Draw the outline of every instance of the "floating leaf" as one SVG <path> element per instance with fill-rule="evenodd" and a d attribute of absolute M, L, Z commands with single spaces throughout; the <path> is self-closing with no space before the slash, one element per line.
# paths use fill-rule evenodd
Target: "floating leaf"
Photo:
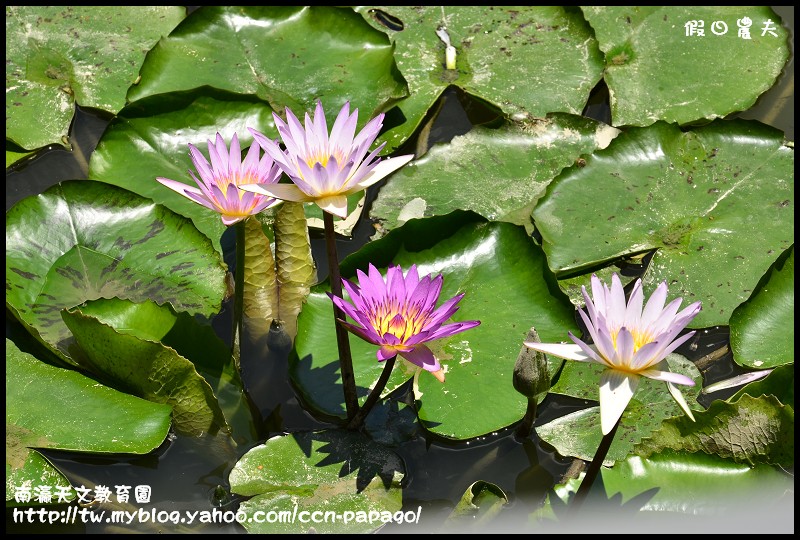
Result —
<path fill-rule="evenodd" d="M 356 8 L 372 26 L 387 33 L 394 44 L 397 66 L 408 84 L 410 96 L 396 103 L 404 120 L 381 136 L 391 150 L 396 148 L 418 128 L 443 91 L 455 85 L 469 94 L 495 106 L 511 118 L 542 117 L 553 112 L 580 114 L 593 88 L 602 76 L 602 56 L 587 24 L 579 13 L 556 6 L 381 6 Z M 446 44 L 440 36 L 443 29 L 456 51 L 456 69 L 446 69 L 445 58 Z M 403 28 L 384 24 L 386 17 L 398 21 Z"/>
<path fill-rule="evenodd" d="M 775 525 L 784 523 L 783 509 L 792 509 L 793 478 L 767 465 L 749 466 L 706 454 L 667 451 L 646 457 L 632 456 L 610 468 L 602 468 L 581 511 L 581 515 L 590 519 L 576 520 L 570 517 L 568 500 L 577 490 L 581 480 L 574 479 L 553 488 L 544 507 L 530 516 L 539 522 L 533 528 L 533 532 L 638 534 L 662 526 L 671 531 L 701 532 L 706 531 L 720 533 L 741 531 L 742 522 L 737 516 L 754 515 L 770 519 L 770 523 L 759 522 L 759 530 L 774 530 Z M 554 516 L 560 520 L 551 524 Z"/>
<path fill-rule="evenodd" d="M 270 136 L 277 135 L 272 118 L 272 108 L 251 99 L 238 99 L 234 96 L 206 92 L 204 96 L 193 93 L 162 96 L 134 104 L 122 110 L 106 129 L 90 159 L 89 178 L 122 187 L 164 205 L 173 211 L 191 219 L 197 229 L 210 238 L 215 249 L 221 253 L 220 238 L 226 229 L 218 213 L 192 201 L 157 182 L 156 177 L 164 177 L 197 187 L 188 170 L 196 171 L 189 153 L 189 143 L 194 145 L 209 159 L 207 145 L 219 132 L 228 144 L 236 132 L 242 148 L 247 148 L 254 141 L 246 127 L 256 128 Z"/>
<path fill-rule="evenodd" d="M 304 432 L 274 437 L 247 452 L 234 467 L 229 476 L 231 492 L 251 498 L 241 503 L 239 511 L 251 518 L 257 513 L 274 513 L 276 520 L 248 519 L 241 524 L 251 533 L 296 533 L 300 532 L 335 533 L 362 533 L 374 531 L 393 519 L 394 513 L 402 508 L 402 492 L 399 486 L 404 474 L 403 461 L 393 452 L 358 433 L 343 431 L 330 431 L 315 433 Z M 304 512 L 308 519 L 278 519 L 278 515 L 301 516 Z M 337 513 L 340 519 L 324 518 L 325 512 Z M 312 520 L 314 512 L 320 512 L 317 520 Z"/>
<path fill-rule="evenodd" d="M 604 463 L 608 466 L 626 457 L 640 440 L 659 428 L 666 419 L 684 414 L 669 392 L 665 383 L 642 377 L 635 393 L 622 416 L 619 427 Z M 602 438 L 600 426 L 600 407 L 590 407 L 558 418 L 535 429 L 540 439 L 555 447 L 562 456 L 571 456 L 589 461 L 593 459 Z M 598 364 L 567 361 L 556 384 L 550 389 L 551 393 L 562 394 L 582 399 L 599 400 L 599 380 L 604 367 Z M 670 370 L 691 377 L 697 384 L 693 387 L 680 385 L 679 389 L 694 411 L 701 408 L 695 401 L 700 389 L 701 377 L 699 372 L 690 361 L 676 354 L 671 354 L 667 358 Z"/>
<path fill-rule="evenodd" d="M 477 127 L 445 144 L 436 145 L 424 156 L 398 171 L 381 189 L 370 211 L 370 218 L 379 221 L 379 234 L 384 234 L 410 219 L 445 214 L 457 209 L 474 211 L 490 220 L 505 221 L 531 228 L 530 214 L 549 183 L 563 168 L 575 163 L 579 156 L 607 146 L 619 132 L 615 129 L 592 120 L 565 114 L 553 114 L 544 119 L 512 123 L 498 129 Z"/>
<path fill-rule="evenodd" d="M 84 452 L 145 454 L 159 446 L 167 435 L 170 425 L 170 407 L 150 402 L 109 388 L 75 371 L 51 366 L 18 349 L 12 341 L 6 339 L 6 500 L 13 499 L 14 488 L 29 480 L 32 485 L 66 486 L 70 483 L 50 464 L 29 448 L 51 448 Z"/>
<path fill-rule="evenodd" d="M 118 297 L 137 302 L 151 300 L 159 304 L 170 303 L 175 310 L 211 317 L 219 311 L 224 290 L 224 265 L 206 237 L 200 234 L 188 221 L 165 208 L 128 191 L 98 182 L 67 180 L 37 196 L 26 198 L 6 213 L 6 256 L 7 302 L 23 322 L 38 331 L 45 343 L 67 359 L 71 334 L 61 318 L 61 309 L 74 307 L 88 300 Z"/>
<path fill-rule="evenodd" d="M 763 285 L 757 288 L 750 298 L 733 312 L 730 322 L 730 340 L 734 361 L 741 366 L 758 369 L 763 369 L 794 363 L 794 340 L 786 338 L 794 335 L 794 249 L 792 245 L 787 256 L 770 269 Z"/>
<path fill-rule="evenodd" d="M 735 402 L 745 394 L 755 397 L 759 397 L 763 395 L 773 395 L 779 400 L 781 404 L 794 408 L 794 368 L 792 363 L 791 365 L 783 366 L 776 368 L 763 380 L 756 381 L 745 386 L 728 399 L 729 402 Z"/>
<path fill-rule="evenodd" d="M 605 54 L 605 80 L 609 88 L 613 124 L 647 126 L 659 120 L 683 124 L 705 119 L 713 119 L 750 108 L 761 94 L 773 86 L 790 56 L 789 33 L 773 10 L 766 6 L 691 6 L 588 6 L 580 8 L 593 28 L 601 49 Z M 704 36 L 687 35 L 687 24 L 691 21 L 702 21 Z M 740 36 L 739 26 L 751 23 L 748 40 Z M 772 22 L 773 32 L 763 32 L 768 20 Z M 713 57 L 713 68 L 707 61 Z"/>
<path fill-rule="evenodd" d="M 677 126 L 659 123 L 647 128 L 632 129 L 614 139 L 608 148 L 587 157 L 585 167 L 570 167 L 549 185 L 546 193 L 532 213 L 536 228 L 540 231 L 549 266 L 559 278 L 571 277 L 635 254 L 656 250 L 642 280 L 646 296 L 662 281 L 668 282 L 670 297 L 682 297 L 687 302 L 700 300 L 703 308 L 691 324 L 694 328 L 727 324 L 732 311 L 749 297 L 759 280 L 776 258 L 794 243 L 793 184 L 793 150 L 784 144 L 782 133 L 754 121 L 718 121 L 694 131 L 682 132 Z"/>
<path fill-rule="evenodd" d="M 282 113 L 287 105 L 297 115 L 312 110 L 318 99 L 323 99 L 326 109 L 339 110 L 347 100 L 360 111 L 359 126 L 363 126 L 390 101 L 405 95 L 405 86 L 396 74 L 391 45 L 385 35 L 373 29 L 349 8 L 318 6 L 207 6 L 197 10 L 151 51 L 142 67 L 140 83 L 129 90 L 128 99 L 134 101 L 149 96 L 207 86 L 237 93 L 255 95 Z"/>
<path fill-rule="evenodd" d="M 53 144 L 60 144 L 66 139 L 76 104 L 115 113 L 124 106 L 127 89 L 137 78 L 139 69 L 148 51 L 163 35 L 167 35 L 185 16 L 185 8 L 177 6 L 6 6 L 7 78 L 6 110 L 7 138 L 30 150 Z"/>
<path fill-rule="evenodd" d="M 644 457 L 667 448 L 692 452 L 703 452 L 750 465 L 761 464 L 778 464 L 789 467 L 793 466 L 794 417 L 792 408 L 781 404 L 773 395 L 754 398 L 749 395 L 743 395 L 737 401 L 730 403 L 718 400 L 714 401 L 706 412 L 695 413 L 696 422 L 680 417 L 665 422 L 660 429 L 636 446 L 636 453 Z"/>
<path fill-rule="evenodd" d="M 342 262 L 342 276 L 352 279 L 356 267 L 365 270 L 373 262 L 383 273 L 387 263 L 398 264 L 405 270 L 416 263 L 420 276 L 442 273 L 443 287 L 439 299 L 448 299 L 461 292 L 465 294 L 452 321 L 482 320 L 487 322 L 467 332 L 428 343 L 446 371 L 446 382 L 442 384 L 427 373 L 420 373 L 415 380 L 418 414 L 427 431 L 452 439 L 467 439 L 486 434 L 510 425 L 522 418 L 528 400 L 512 390 L 512 373 L 521 345 L 530 326 L 534 323 L 543 340 L 557 340 L 574 327 L 574 309 L 554 285 L 540 250 L 520 227 L 504 223 L 477 222 L 474 214 L 457 213 L 441 217 L 411 220 L 382 239 L 372 242 Z M 338 372 L 338 352 L 334 335 L 333 309 L 324 284 L 314 288 L 298 320 L 298 334 L 295 343 L 296 358 L 290 359 L 290 373 L 303 398 L 310 407 L 326 416 L 344 417 L 343 396 Z M 375 357 L 377 347 L 350 335 L 356 383 L 362 399 L 375 383 L 384 367 Z M 399 361 L 387 385 L 386 393 L 396 389 L 417 371 L 405 371 L 406 361 Z M 508 392 L 495 392 L 499 388 L 507 388 Z"/>
<path fill-rule="evenodd" d="M 129 334 L 124 334 L 76 309 L 63 312 L 64 321 L 75 337 L 76 345 L 82 350 L 72 355 L 87 369 L 110 385 L 156 403 L 163 403 L 171 405 L 176 432 L 197 437 L 206 432 L 215 433 L 221 428 L 228 430 L 226 421 L 210 386 L 196 371 L 193 364 L 168 347 L 160 343 L 138 338 Z"/>
<path fill-rule="evenodd" d="M 445 522 L 443 527 L 447 530 L 456 530 L 460 532 L 481 527 L 485 527 L 491 523 L 508 503 L 508 497 L 499 486 L 479 479 L 469 486 Z"/>

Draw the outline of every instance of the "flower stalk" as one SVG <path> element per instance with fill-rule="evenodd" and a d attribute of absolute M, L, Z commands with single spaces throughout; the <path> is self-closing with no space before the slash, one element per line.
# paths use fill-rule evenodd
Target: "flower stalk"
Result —
<path fill-rule="evenodd" d="M 616 422 L 610 431 L 604 435 L 599 445 L 595 455 L 570 505 L 570 513 L 577 513 L 583 504 L 595 480 L 601 469 L 620 423 L 621 417 Z"/>
<path fill-rule="evenodd" d="M 245 256 L 245 240 L 246 236 L 245 221 L 238 221 L 233 226 L 235 230 L 236 238 L 235 252 L 234 285 L 233 313 L 232 330 L 232 345 L 231 356 L 237 372 L 240 372 L 241 349 L 241 337 L 243 329 L 243 308 L 244 286 Z"/>
<path fill-rule="evenodd" d="M 396 360 L 396 355 L 385 361 L 384 368 L 379 378 L 364 404 L 353 418 L 347 425 L 347 429 L 354 430 L 359 429 L 371 410 L 379 399 L 387 383 L 390 376 Z"/>
<path fill-rule="evenodd" d="M 335 323 L 335 327 L 340 364 L 340 370 L 343 384 L 346 412 L 348 422 L 352 421 L 357 413 L 359 408 L 348 333 L 341 325 Z M 332 214 L 323 211 L 323 219 L 329 268 L 329 277 L 331 285 L 332 294 L 338 297 L 342 297 L 342 283 L 340 275 L 338 257 L 335 240 L 335 234 Z M 335 320 L 344 319 L 345 314 L 334 302 L 333 307 Z"/>

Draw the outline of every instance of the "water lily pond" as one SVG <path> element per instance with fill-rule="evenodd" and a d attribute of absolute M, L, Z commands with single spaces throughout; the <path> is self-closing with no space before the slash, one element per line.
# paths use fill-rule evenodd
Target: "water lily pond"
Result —
<path fill-rule="evenodd" d="M 62 7 L 8 6 L 7 14 L 6 415 L 6 529 L 21 533 L 590 532 L 794 532 L 794 240 L 793 7 L 407 7 Z"/>

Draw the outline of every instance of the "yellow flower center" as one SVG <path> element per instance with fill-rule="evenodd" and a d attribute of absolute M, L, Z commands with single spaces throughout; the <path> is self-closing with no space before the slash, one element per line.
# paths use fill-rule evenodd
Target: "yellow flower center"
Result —
<path fill-rule="evenodd" d="M 425 317 L 419 317 L 419 309 L 410 309 L 409 306 L 380 306 L 377 312 L 373 314 L 372 320 L 372 324 L 376 331 L 381 335 L 389 333 L 398 338 L 401 344 L 413 336 L 422 331 L 425 321 Z"/>

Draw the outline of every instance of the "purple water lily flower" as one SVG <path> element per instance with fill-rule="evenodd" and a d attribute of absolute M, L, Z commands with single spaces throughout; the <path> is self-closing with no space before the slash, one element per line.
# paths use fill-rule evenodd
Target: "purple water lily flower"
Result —
<path fill-rule="evenodd" d="M 420 279 L 416 265 L 410 267 L 405 278 L 400 265 L 388 267 L 385 281 L 380 272 L 370 263 L 367 275 L 362 270 L 357 271 L 358 285 L 346 279 L 341 279 L 352 303 L 330 294 L 334 304 L 356 322 L 339 321 L 347 329 L 364 340 L 380 347 L 376 354 L 379 361 L 384 361 L 396 355 L 432 373 L 440 382 L 444 382 L 444 371 L 433 353 L 424 343 L 453 335 L 480 325 L 480 321 L 467 321 L 444 324 L 458 309 L 457 305 L 464 295 L 460 294 L 443 303 L 439 308 L 435 308 L 441 291 L 443 279 L 441 274 L 432 279 L 430 275 Z"/>
<path fill-rule="evenodd" d="M 642 310 L 644 297 L 641 280 L 637 280 L 627 303 L 619 275 L 613 274 L 611 288 L 601 282 L 594 274 L 591 279 L 593 301 L 582 287 L 588 315 L 581 309 L 579 313 L 593 341 L 592 346 L 569 333 L 574 344 L 552 344 L 523 342 L 529 348 L 570 360 L 599 363 L 607 368 L 601 376 L 599 396 L 602 434 L 609 434 L 633 396 L 641 377 L 665 381 L 672 396 L 690 418 L 694 420 L 693 415 L 676 384 L 694 386 L 692 378 L 668 371 L 664 358 L 694 335 L 694 331 L 676 337 L 701 310 L 701 302 L 695 302 L 678 313 L 682 298 L 675 299 L 664 308 L 668 290 L 666 282 L 660 283 Z"/>
<path fill-rule="evenodd" d="M 384 113 L 374 118 L 356 135 L 358 108 L 351 115 L 349 102 L 345 103 L 338 115 L 329 134 L 323 107 L 318 100 L 312 121 L 306 112 L 304 127 L 290 109 L 286 109 L 286 122 L 273 112 L 275 124 L 286 148 L 285 152 L 281 150 L 278 144 L 254 129 L 249 129 L 255 139 L 292 180 L 294 184 L 277 184 L 267 183 L 242 186 L 246 190 L 289 201 L 304 202 L 314 202 L 324 211 L 343 218 L 347 216 L 347 196 L 367 188 L 412 160 L 413 154 L 383 160 L 377 155 L 385 147 L 385 142 L 368 154 L 369 149 L 381 130 Z"/>
<path fill-rule="evenodd" d="M 259 144 L 252 144 L 243 162 L 237 134 L 233 134 L 229 152 L 225 142 L 221 135 L 217 133 L 216 142 L 208 141 L 208 149 L 211 161 L 210 165 L 202 153 L 194 145 L 189 144 L 191 157 L 200 179 L 189 169 L 189 173 L 197 184 L 197 188 L 181 182 L 161 177 L 156 178 L 160 183 L 195 202 L 219 213 L 224 224 L 229 226 L 259 212 L 283 202 L 273 197 L 241 190 L 237 187 L 248 184 L 273 184 L 278 182 L 282 172 L 269 155 L 260 156 L 261 150 Z"/>

